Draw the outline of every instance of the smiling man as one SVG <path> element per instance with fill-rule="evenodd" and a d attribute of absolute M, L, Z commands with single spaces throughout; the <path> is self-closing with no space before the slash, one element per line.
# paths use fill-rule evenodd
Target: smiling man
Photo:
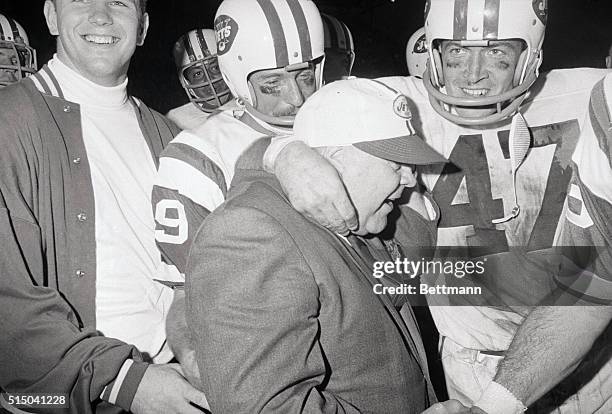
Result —
<path fill-rule="evenodd" d="M 150 210 L 150 198 L 159 152 L 177 132 L 176 126 L 127 93 L 127 70 L 136 47 L 144 42 L 148 26 L 145 0 L 45 1 L 44 12 L 50 33 L 57 36 L 57 53 L 37 74 L 1 90 L 0 137 L 3 149 L 0 156 L 1 307 L 9 312 L 1 320 L 0 364 L 3 368 L 1 387 L 8 392 L 62 394 L 66 400 L 66 412 L 80 413 L 132 411 L 136 413 L 199 412 L 189 401 L 206 407 L 205 397 L 184 379 L 178 365 L 165 364 L 174 357 L 165 341 L 165 316 L 174 296 L 172 290 L 153 280 L 181 277 L 163 263 L 154 241 L 154 222 Z"/>

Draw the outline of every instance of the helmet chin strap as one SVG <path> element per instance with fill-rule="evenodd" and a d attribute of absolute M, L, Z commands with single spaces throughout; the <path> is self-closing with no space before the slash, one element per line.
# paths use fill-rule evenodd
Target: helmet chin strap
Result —
<path fill-rule="evenodd" d="M 237 105 L 247 111 L 254 116 L 263 121 L 270 124 L 281 127 L 292 128 L 294 121 L 295 117 L 294 115 L 286 116 L 273 116 L 263 113 L 259 111 L 252 105 L 241 98 L 236 98 Z"/>

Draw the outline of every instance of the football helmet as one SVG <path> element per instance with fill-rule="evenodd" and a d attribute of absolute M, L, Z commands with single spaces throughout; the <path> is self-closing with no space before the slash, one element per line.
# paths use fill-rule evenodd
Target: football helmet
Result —
<path fill-rule="evenodd" d="M 317 89 L 321 86 L 324 57 L 323 27 L 319 11 L 312 0 L 224 0 L 218 8 L 215 18 L 215 27 L 219 65 L 224 78 L 232 93 L 236 97 L 238 105 L 246 108 L 256 116 L 266 122 L 277 125 L 292 126 L 294 116 L 276 117 L 264 114 L 256 110 L 255 96 L 248 79 L 253 72 L 266 69 L 284 68 L 290 71 L 314 64 Z"/>
<path fill-rule="evenodd" d="M 216 54 L 217 50 L 215 35 L 213 29 L 194 29 L 181 36 L 175 44 L 173 51 L 179 79 L 191 102 L 195 104 L 203 111 L 209 113 L 232 99 L 231 93 L 222 76 L 220 71 Z"/>
<path fill-rule="evenodd" d="M 4 86 L 16 82 L 25 77 L 37 72 L 37 59 L 35 49 L 29 46 L 29 42 L 27 34 L 21 25 L 13 19 L 0 14 L 0 72 L 4 72 L 0 78 L 0 86 Z"/>
<path fill-rule="evenodd" d="M 326 56 L 326 67 L 324 73 L 324 82 L 349 77 L 355 60 L 354 44 L 352 35 L 347 25 L 336 18 L 325 13 L 321 13 L 324 32 L 324 49 Z M 339 68 L 335 72 L 342 73 L 341 76 L 334 76 L 338 79 L 328 79 L 327 73 L 333 60 L 338 62 L 333 62 Z"/>
<path fill-rule="evenodd" d="M 530 88 L 537 78 L 542 60 L 542 51 L 548 10 L 547 6 L 548 0 L 427 0 L 425 10 L 425 26 L 427 45 L 429 52 L 429 62 L 424 78 L 424 83 L 428 91 L 432 107 L 444 117 L 455 123 L 465 125 L 485 125 L 497 122 L 512 116 L 518 111 Z M 524 48 L 517 65 L 512 89 L 499 95 L 474 98 L 460 98 L 450 96 L 444 92 L 444 81 L 440 47 L 440 40 L 451 40 L 460 41 L 463 46 L 487 46 L 489 41 L 517 39 L 522 41 Z M 462 107 L 466 108 L 489 106 L 495 108 L 495 113 L 478 118 L 466 118 L 453 113 L 453 108 Z"/>
<path fill-rule="evenodd" d="M 410 75 L 415 77 L 422 78 L 425 71 L 428 57 L 428 52 L 425 31 L 423 26 L 412 34 L 407 43 L 406 50 L 406 59 L 408 70 Z"/>

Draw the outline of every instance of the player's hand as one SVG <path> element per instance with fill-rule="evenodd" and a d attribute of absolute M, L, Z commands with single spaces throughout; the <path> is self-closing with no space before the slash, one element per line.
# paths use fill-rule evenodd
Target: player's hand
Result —
<path fill-rule="evenodd" d="M 193 387 L 185 378 L 179 364 L 162 364 L 160 365 L 150 365 L 147 369 L 135 394 L 131 407 L 131 411 L 135 414 L 165 414 L 169 413 L 184 414 L 200 414 L 205 411 L 201 410 L 190 404 L 190 402 L 209 411 L 209 406 L 205 396 L 202 392 Z"/>
<path fill-rule="evenodd" d="M 469 414 L 471 413 L 470 409 L 462 404 L 456 400 L 448 400 L 448 401 L 437 403 L 433 405 L 421 414 Z"/>
<path fill-rule="evenodd" d="M 274 165 L 274 172 L 289 200 L 295 209 L 336 233 L 346 235 L 349 231 L 357 229 L 358 223 L 355 211 L 336 169 L 315 151 L 299 140 L 287 145 L 279 154 Z"/>

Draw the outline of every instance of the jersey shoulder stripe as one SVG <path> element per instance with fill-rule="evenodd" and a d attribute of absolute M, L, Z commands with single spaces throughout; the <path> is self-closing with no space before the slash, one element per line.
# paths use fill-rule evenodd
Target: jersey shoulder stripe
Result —
<path fill-rule="evenodd" d="M 208 157 L 197 149 L 187 144 L 176 142 L 171 142 L 163 152 L 162 157 L 167 159 L 171 158 L 182 162 L 195 169 L 203 175 L 207 177 L 217 185 L 222 192 L 224 196 L 227 194 L 227 186 L 225 176 L 222 170 L 217 163 L 214 162 Z"/>

